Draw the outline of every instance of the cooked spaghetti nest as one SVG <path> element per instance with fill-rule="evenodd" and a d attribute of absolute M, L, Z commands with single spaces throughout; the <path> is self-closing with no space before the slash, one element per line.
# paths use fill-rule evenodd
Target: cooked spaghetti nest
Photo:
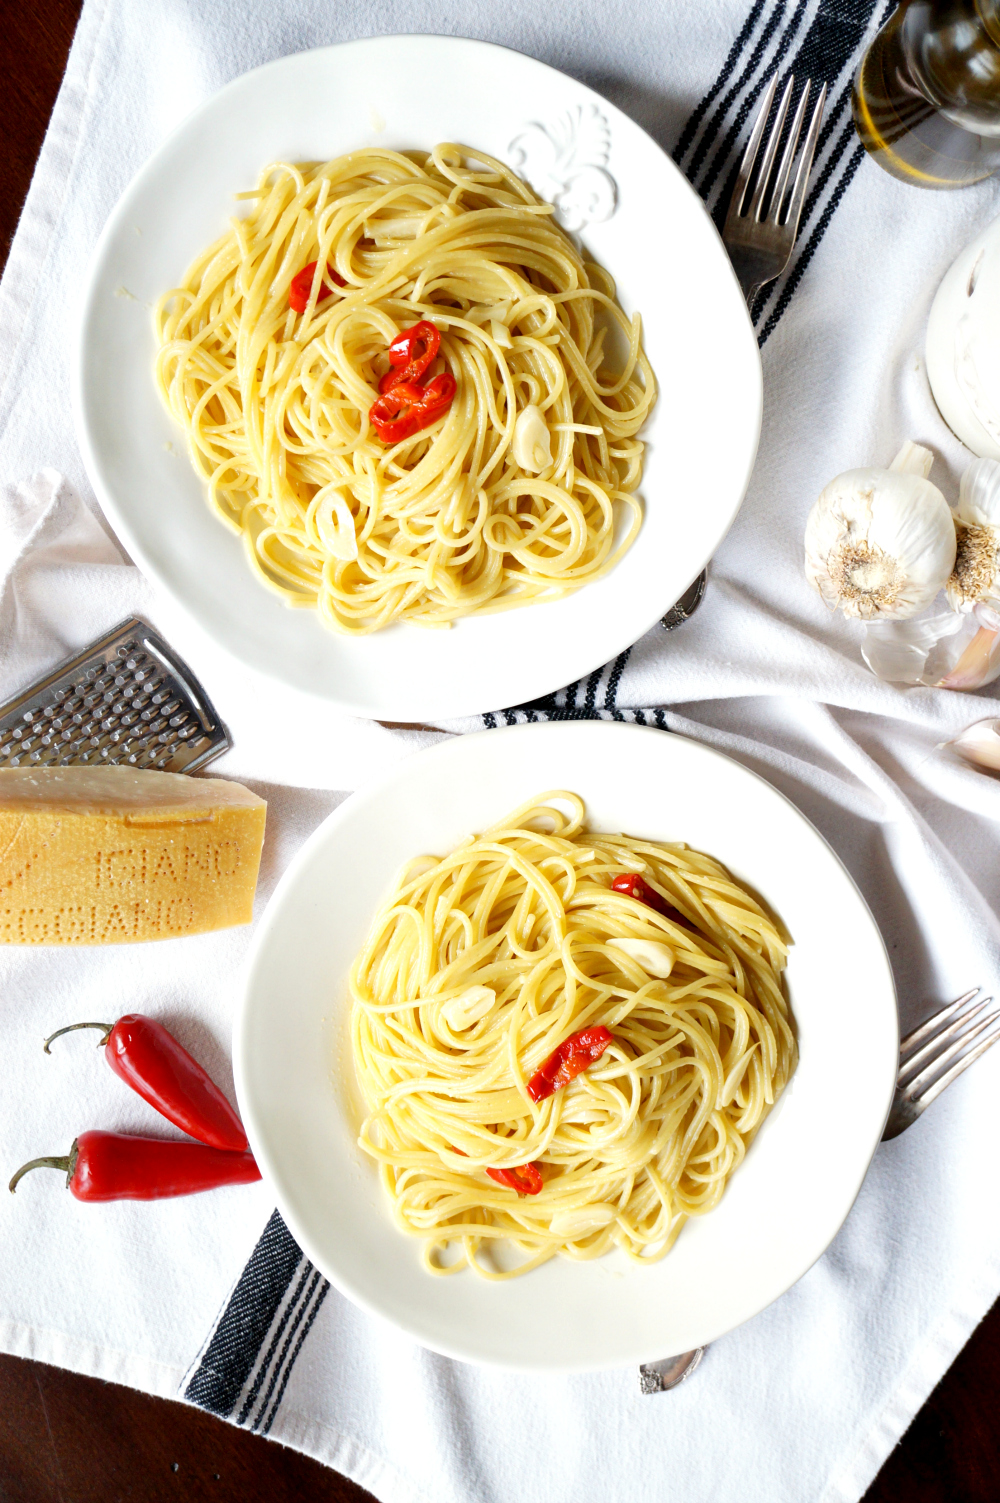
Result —
<path fill-rule="evenodd" d="M 488 1280 L 521 1274 L 558 1254 L 590 1260 L 617 1245 L 635 1260 L 657 1260 L 669 1250 L 686 1219 L 710 1211 L 796 1066 L 796 1044 L 780 978 L 788 950 L 772 919 L 717 861 L 685 846 L 586 831 L 581 798 L 563 790 L 542 795 L 441 859 L 421 857 L 404 868 L 351 970 L 353 1061 L 368 1110 L 358 1141 L 377 1162 L 396 1222 L 404 1232 L 425 1239 L 424 1264 L 436 1274 L 469 1266 Z M 562 1089 L 536 1105 L 525 1088 L 532 1074 L 570 1034 L 601 1023 L 614 1035 L 604 1055 Z M 614 942 L 624 938 L 668 946 L 676 958 L 667 979 L 655 979 Z M 488 1178 L 486 1168 L 512 1168 L 536 1162 L 545 1184 L 539 1194 L 522 1196 Z M 677 911 L 676 920 L 611 887 L 616 877 L 635 872 Z M 524 1260 L 514 1268 L 497 1264 L 498 1239 L 515 1244 Z"/>
<path fill-rule="evenodd" d="M 460 616 L 561 596 L 605 574 L 634 541 L 642 516 L 637 497 L 644 445 L 635 437 L 655 398 L 655 380 L 641 346 L 639 317 L 625 318 L 609 274 L 583 257 L 530 188 L 500 162 L 447 143 L 427 155 L 366 148 L 322 164 L 268 166 L 248 198 L 250 211 L 192 263 L 182 285 L 166 293 L 156 308 L 156 380 L 163 400 L 186 431 L 193 460 L 218 517 L 242 536 L 257 575 L 291 605 L 315 608 L 335 631 L 362 635 L 400 620 L 441 627 Z M 442 331 L 438 366 L 453 372 L 458 389 L 448 412 L 430 427 L 387 448 L 368 420 L 393 338 L 424 318 Z M 537 407 L 552 457 L 536 472 L 514 462 L 515 423 L 528 406 Z M 288 309 L 291 280 L 314 260 L 345 283 L 318 302 L 319 276 L 304 314 Z M 611 330 L 622 357 L 604 351 Z"/>

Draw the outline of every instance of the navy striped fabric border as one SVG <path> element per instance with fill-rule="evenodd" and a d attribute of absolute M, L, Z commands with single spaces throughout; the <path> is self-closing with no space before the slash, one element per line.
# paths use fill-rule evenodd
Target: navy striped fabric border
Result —
<path fill-rule="evenodd" d="M 895 8 L 896 0 L 793 0 L 755 0 L 716 80 L 689 117 L 673 152 L 674 159 L 703 199 L 721 229 L 738 174 L 741 145 L 761 97 L 773 77 L 777 74 L 780 93 L 790 73 L 797 79 L 797 95 L 805 78 L 812 78 L 815 88 L 827 84 L 828 99 L 813 170 L 813 181 L 804 206 L 796 249 L 783 275 L 759 294 L 752 311 L 760 345 L 765 343 L 786 310 L 865 154 L 855 132 L 850 111 L 850 96 L 855 68 L 867 39 Z"/>
<path fill-rule="evenodd" d="M 181 1392 L 188 1401 L 248 1428 L 268 1434 L 283 1396 L 291 1371 L 330 1286 L 301 1251 L 275 1210 L 206 1342 L 185 1379 Z"/>

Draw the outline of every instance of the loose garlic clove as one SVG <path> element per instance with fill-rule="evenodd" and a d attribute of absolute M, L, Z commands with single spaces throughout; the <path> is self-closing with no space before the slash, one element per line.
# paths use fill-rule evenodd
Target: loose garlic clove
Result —
<path fill-rule="evenodd" d="M 888 682 L 961 690 L 978 688 L 1000 677 L 1000 614 L 985 604 L 977 603 L 971 611 L 963 613 L 948 611 L 910 621 L 886 621 L 866 624 L 861 650 L 866 663 L 876 676 Z"/>
<path fill-rule="evenodd" d="M 550 1226 L 552 1233 L 569 1241 L 576 1240 L 611 1224 L 616 1218 L 616 1210 L 605 1202 L 557 1212 L 551 1217 Z"/>
<path fill-rule="evenodd" d="M 540 407 L 531 403 L 521 411 L 515 423 L 512 445 L 512 451 L 515 462 L 523 471 L 537 474 L 552 464 L 551 448 L 551 437 Z"/>
<path fill-rule="evenodd" d="M 945 747 L 971 765 L 992 772 L 1000 772 L 1000 719 L 984 719 L 969 726 L 950 742 L 945 743 Z"/>
<path fill-rule="evenodd" d="M 442 1019 L 452 1032 L 461 1032 L 471 1027 L 485 1016 L 496 1002 L 496 993 L 491 988 L 481 985 L 473 985 L 456 997 L 443 1004 L 440 1010 Z"/>
<path fill-rule="evenodd" d="M 831 608 L 840 607 L 846 615 L 868 620 L 911 618 L 927 607 L 947 580 L 955 565 L 956 541 L 953 516 L 941 492 L 926 477 L 933 459 L 929 451 L 908 441 L 887 470 L 868 468 L 849 470 L 829 482 L 810 512 L 805 534 L 806 576 Z"/>
<path fill-rule="evenodd" d="M 949 601 L 955 610 L 969 610 L 977 602 L 1000 602 L 1000 462 L 982 457 L 968 466 L 961 479 L 959 500 L 955 513 L 957 544 L 955 567 L 945 586 Z"/>
<path fill-rule="evenodd" d="M 1000 674 L 1000 622 L 993 624 L 981 624 L 981 617 L 985 609 L 978 605 L 972 616 L 979 623 L 970 640 L 966 643 L 958 660 L 937 682 L 936 687 L 961 690 L 976 689 L 994 681 Z"/>
<path fill-rule="evenodd" d="M 670 947 L 663 943 L 636 938 L 616 938 L 608 941 L 609 945 L 620 949 L 650 975 L 659 979 L 666 979 L 671 973 L 675 963 L 675 953 Z"/>

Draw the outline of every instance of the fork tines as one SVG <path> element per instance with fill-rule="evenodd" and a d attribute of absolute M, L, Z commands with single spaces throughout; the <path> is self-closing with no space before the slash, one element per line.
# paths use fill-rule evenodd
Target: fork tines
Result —
<path fill-rule="evenodd" d="M 901 1062 L 897 1084 L 897 1102 L 923 1109 L 1000 1037 L 1000 1008 L 995 1007 L 993 996 L 979 997 L 981 988 L 976 987 L 941 1009 L 902 1040 L 900 1051 Z"/>
<path fill-rule="evenodd" d="M 743 157 L 726 222 L 741 219 L 789 228 L 792 242 L 797 231 L 822 121 L 827 89 L 824 82 L 816 100 L 798 162 L 798 166 L 787 201 L 786 195 L 812 88 L 812 80 L 806 79 L 792 122 L 776 176 L 772 172 L 795 86 L 795 76 L 789 74 L 767 142 L 763 158 L 756 173 L 757 159 L 777 89 L 778 77 L 773 77 L 766 92 Z M 746 202 L 752 179 L 755 185 L 752 200 Z"/>

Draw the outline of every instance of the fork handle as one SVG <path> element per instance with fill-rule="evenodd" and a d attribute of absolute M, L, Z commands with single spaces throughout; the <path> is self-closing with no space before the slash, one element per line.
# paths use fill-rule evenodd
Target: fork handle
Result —
<path fill-rule="evenodd" d="M 743 292 L 748 308 L 752 306 L 753 301 L 761 287 L 774 278 L 773 263 L 773 256 L 765 256 L 743 247 L 729 248 L 730 259 Z"/>

